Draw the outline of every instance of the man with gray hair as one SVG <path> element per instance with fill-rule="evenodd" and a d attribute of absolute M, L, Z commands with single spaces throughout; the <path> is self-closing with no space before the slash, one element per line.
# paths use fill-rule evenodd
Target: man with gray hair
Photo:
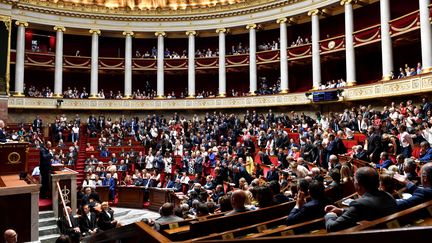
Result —
<path fill-rule="evenodd" d="M 3 120 L 0 120 L 0 142 L 3 143 L 7 142 L 6 137 L 6 135 L 4 131 L 5 124 Z"/>

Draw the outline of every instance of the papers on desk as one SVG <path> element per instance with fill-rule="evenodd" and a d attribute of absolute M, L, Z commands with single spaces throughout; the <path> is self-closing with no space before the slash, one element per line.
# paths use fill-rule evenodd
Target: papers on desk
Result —
<path fill-rule="evenodd" d="M 352 201 L 354 201 L 354 199 L 349 198 L 344 200 L 340 203 L 345 206 L 349 206 Z"/>

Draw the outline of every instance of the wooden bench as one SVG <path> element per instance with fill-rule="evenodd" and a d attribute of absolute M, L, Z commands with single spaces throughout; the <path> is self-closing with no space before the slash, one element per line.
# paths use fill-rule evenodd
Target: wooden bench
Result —
<path fill-rule="evenodd" d="M 325 222 L 322 216 L 320 218 L 297 224 L 288 226 L 284 225 L 273 229 L 264 230 L 259 233 L 250 235 L 245 238 L 258 238 L 272 236 L 286 236 L 290 235 L 311 234 L 323 234 L 327 233 L 325 226 Z"/>
<path fill-rule="evenodd" d="M 432 226 L 432 200 L 413 207 L 378 219 L 371 221 L 361 221 L 359 226 L 353 227 L 340 232 L 353 232 L 366 230 L 377 229 L 397 228 L 409 226 Z"/>

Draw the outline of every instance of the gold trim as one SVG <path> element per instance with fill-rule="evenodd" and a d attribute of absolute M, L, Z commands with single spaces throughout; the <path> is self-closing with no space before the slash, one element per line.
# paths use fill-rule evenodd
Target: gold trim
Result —
<path fill-rule="evenodd" d="M 91 94 L 89 97 L 89 99 L 98 99 L 100 98 L 96 95 L 98 94 Z"/>
<path fill-rule="evenodd" d="M 353 4 L 357 3 L 357 0 L 341 0 L 340 3 L 341 6 L 343 6 L 347 4 Z"/>
<path fill-rule="evenodd" d="M 67 29 L 63 26 L 55 26 L 52 28 L 56 31 L 65 32 L 66 30 Z"/>
<path fill-rule="evenodd" d="M 12 21 L 10 16 L 4 16 L 0 15 L 0 20 L 5 24 L 8 31 L 8 42 L 7 47 L 8 47 L 6 64 L 5 77 L 5 81 L 6 85 L 5 90 L 6 95 L 10 96 L 10 63 L 11 43 L 11 37 Z"/>
<path fill-rule="evenodd" d="M 97 35 L 101 35 L 101 31 L 98 29 L 90 29 L 89 32 L 91 34 L 96 33 Z"/>
<path fill-rule="evenodd" d="M 226 28 L 219 28 L 215 30 L 216 32 L 216 33 L 220 34 L 222 32 L 223 33 L 227 33 L 228 31 L 228 29 Z"/>
<path fill-rule="evenodd" d="M 283 89 L 283 91 L 282 89 L 280 93 L 282 94 L 286 94 L 289 93 L 289 89 Z"/>
<path fill-rule="evenodd" d="M 185 98 L 189 99 L 195 99 L 196 98 L 195 95 L 190 95 Z"/>
<path fill-rule="evenodd" d="M 163 95 L 158 95 L 154 98 L 157 99 L 165 99 L 165 96 Z"/>
<path fill-rule="evenodd" d="M 54 94 L 53 97 L 56 98 L 63 98 L 63 95 L 61 94 Z"/>
<path fill-rule="evenodd" d="M 132 96 L 130 95 L 125 95 L 125 97 L 124 95 L 122 99 L 125 100 L 132 99 Z"/>
<path fill-rule="evenodd" d="M 248 96 L 256 96 L 257 94 L 256 95 L 255 91 L 250 91 L 248 94 Z"/>
<path fill-rule="evenodd" d="M 318 87 L 317 86 L 313 86 L 311 90 L 314 91 L 318 90 Z"/>
<path fill-rule="evenodd" d="M 315 10 L 311 10 L 308 12 L 308 16 L 312 16 L 321 14 L 322 12 L 322 11 L 318 9 L 313 9 Z"/>
<path fill-rule="evenodd" d="M 391 80 L 391 76 L 389 75 L 385 75 L 382 77 L 382 81 L 387 81 Z"/>
<path fill-rule="evenodd" d="M 247 30 L 254 29 L 258 28 L 257 27 L 257 24 L 247 24 L 246 27 Z"/>
<path fill-rule="evenodd" d="M 193 35 L 193 36 L 197 35 L 197 32 L 193 30 L 189 31 L 187 31 L 184 33 L 188 36 Z"/>
<path fill-rule="evenodd" d="M 127 36 L 134 36 L 134 32 L 132 31 L 124 31 L 122 34 L 122 35 Z"/>
<path fill-rule="evenodd" d="M 226 97 L 226 93 L 222 93 L 218 94 L 218 97 L 223 97 L 221 98 Z"/>
<path fill-rule="evenodd" d="M 428 68 L 423 68 L 421 71 L 422 75 L 423 74 L 432 72 L 432 67 L 426 67 Z"/>
<path fill-rule="evenodd" d="M 19 92 L 15 92 L 15 94 L 13 94 L 13 97 L 25 97 L 25 95 L 23 93 Z"/>
<path fill-rule="evenodd" d="M 155 36 L 160 37 L 158 36 L 166 37 L 166 32 L 162 31 L 157 31 L 156 33 L 155 31 Z"/>
<path fill-rule="evenodd" d="M 281 17 L 283 18 L 278 18 L 276 21 L 277 24 L 286 23 L 287 23 L 288 19 L 285 17 Z"/>
<path fill-rule="evenodd" d="M 350 81 L 348 81 L 347 84 L 347 86 L 352 87 L 350 86 L 354 86 L 358 83 L 354 80 Z"/>
<path fill-rule="evenodd" d="M 17 20 L 15 23 L 16 26 L 19 26 L 28 27 L 29 24 L 27 22 L 23 21 L 21 21 Z"/>

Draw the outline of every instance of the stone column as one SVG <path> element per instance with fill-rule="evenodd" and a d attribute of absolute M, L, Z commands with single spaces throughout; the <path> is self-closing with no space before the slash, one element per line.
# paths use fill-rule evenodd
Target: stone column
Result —
<path fill-rule="evenodd" d="M 14 23 L 18 26 L 17 31 L 16 57 L 15 74 L 15 92 L 14 96 L 24 96 L 24 71 L 25 49 L 25 28 L 28 27 L 28 23 L 26 22 L 21 21 L 17 21 Z"/>
<path fill-rule="evenodd" d="M 281 93 L 288 93 L 289 89 L 288 78 L 288 68 L 287 41 L 287 18 L 283 17 L 285 18 L 281 18 L 276 21 L 280 26 L 280 71 L 281 85 L 280 83 L 281 89 Z"/>
<path fill-rule="evenodd" d="M 311 16 L 312 24 L 312 64 L 313 84 L 313 88 L 311 89 L 315 90 L 318 89 L 321 84 L 321 73 L 320 52 L 320 44 L 319 42 L 320 38 L 319 21 L 319 17 L 320 11 L 317 9 L 314 10 L 310 11 L 309 10 L 308 15 Z"/>
<path fill-rule="evenodd" d="M 124 68 L 125 66 L 124 94 L 124 98 L 129 100 L 132 96 L 132 36 L 135 34 L 131 31 L 126 31 L 122 33 L 125 37 L 125 61 Z"/>
<path fill-rule="evenodd" d="M 164 32 L 160 31 L 155 33 L 155 37 L 156 35 L 158 40 L 157 45 L 158 46 L 157 51 L 157 97 L 159 98 L 163 98 L 164 96 L 164 38 L 167 34 Z"/>
<path fill-rule="evenodd" d="M 219 96 L 221 97 L 225 97 L 226 95 L 226 66 L 225 59 L 226 51 L 225 40 L 225 36 L 227 32 L 227 28 L 218 28 L 220 29 L 216 29 L 216 33 L 220 34 L 219 35 Z"/>
<path fill-rule="evenodd" d="M 96 29 L 92 29 L 88 31 L 92 35 L 92 39 L 91 60 L 91 75 L 90 94 L 89 98 L 96 98 L 98 94 L 98 56 L 99 46 L 98 44 L 99 36 L 101 33 L 101 31 Z"/>
<path fill-rule="evenodd" d="M 188 37 L 188 97 L 190 98 L 194 98 L 196 94 L 195 85 L 195 41 L 196 31 L 187 31 L 186 34 Z"/>
<path fill-rule="evenodd" d="M 392 44 L 389 20 L 390 22 L 390 0 L 380 0 L 380 7 L 381 29 L 381 40 L 382 62 L 382 80 L 390 80 L 392 75 L 393 67 L 393 63 Z"/>
<path fill-rule="evenodd" d="M 354 30 L 353 15 L 353 5 L 352 7 L 353 0 L 341 0 L 341 5 L 344 5 L 345 11 L 345 39 L 346 61 L 346 80 L 348 86 L 352 86 L 356 84 L 356 75 L 355 56 L 354 43 L 353 34 Z"/>
<path fill-rule="evenodd" d="M 421 39 L 422 61 L 422 68 L 423 73 L 430 72 L 432 71 L 432 35 L 430 19 L 430 12 L 429 10 L 430 0 L 419 0 L 420 16 Z"/>
<path fill-rule="evenodd" d="M 66 30 L 65 27 L 61 26 L 55 26 L 54 29 L 56 32 L 56 42 L 55 61 L 55 65 L 54 86 L 54 97 L 58 97 L 59 98 L 63 96 L 63 87 L 62 89 L 63 81 L 62 77 L 63 71 L 63 34 Z"/>
<path fill-rule="evenodd" d="M 245 28 L 249 30 L 249 68 L 250 86 L 249 95 L 254 95 L 257 90 L 257 72 L 256 51 L 256 31 L 257 25 L 255 24 L 248 24 Z"/>

